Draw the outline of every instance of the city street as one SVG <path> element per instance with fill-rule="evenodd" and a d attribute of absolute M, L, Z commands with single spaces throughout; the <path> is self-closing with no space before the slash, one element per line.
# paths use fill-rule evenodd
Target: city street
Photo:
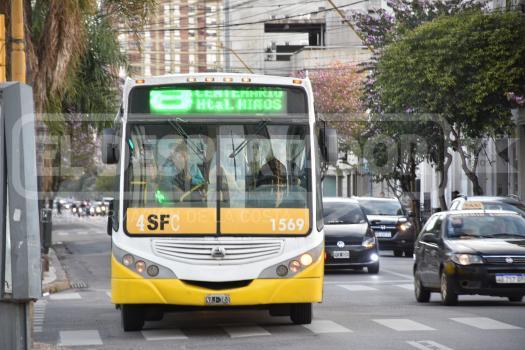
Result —
<path fill-rule="evenodd" d="M 390 252 L 382 252 L 380 275 L 369 275 L 365 272 L 327 272 L 325 277 L 324 302 L 314 307 L 314 320 L 312 324 L 303 326 L 292 325 L 288 317 L 270 317 L 266 311 L 199 312 L 167 314 L 161 322 L 147 322 L 143 332 L 123 333 L 120 322 L 120 314 L 110 302 L 109 270 L 110 238 L 105 234 L 106 217 L 78 218 L 65 214 L 54 218 L 54 247 L 73 285 L 77 288 L 46 296 L 35 305 L 35 341 L 65 348 L 110 349 L 281 349 L 431 349 L 435 350 L 500 349 L 520 349 L 525 343 L 525 303 L 511 303 L 502 298 L 460 296 L 460 304 L 455 307 L 441 306 L 439 295 L 433 294 L 430 304 L 417 304 L 414 298 L 411 273 L 412 259 L 392 257 Z"/>

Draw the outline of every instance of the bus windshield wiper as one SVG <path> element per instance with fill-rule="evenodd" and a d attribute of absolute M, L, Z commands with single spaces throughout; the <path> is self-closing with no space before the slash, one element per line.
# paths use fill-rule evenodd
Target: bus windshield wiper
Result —
<path fill-rule="evenodd" d="M 229 158 L 235 158 L 247 145 L 252 139 L 251 138 L 249 139 L 245 139 L 242 143 L 237 146 L 229 156 Z M 256 135 L 266 126 L 268 122 L 264 120 L 258 123 L 254 134 Z"/>
<path fill-rule="evenodd" d="M 201 161 L 205 162 L 205 158 L 204 156 L 190 138 L 189 136 L 184 129 L 180 124 L 181 120 L 183 122 L 185 121 L 179 118 L 177 118 L 173 121 L 174 120 L 168 120 L 169 123 L 176 132 L 186 140 L 187 144 L 191 151 L 199 157 Z"/>

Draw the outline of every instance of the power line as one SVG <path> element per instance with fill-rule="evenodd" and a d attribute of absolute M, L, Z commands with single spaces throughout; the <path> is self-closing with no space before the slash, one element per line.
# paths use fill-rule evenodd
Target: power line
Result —
<path fill-rule="evenodd" d="M 144 29 L 136 31 L 130 30 L 119 30 L 120 33 L 152 32 L 167 32 L 176 31 L 195 30 L 216 29 L 236 27 L 240 26 L 272 22 L 286 20 L 310 15 L 314 15 L 336 10 L 333 8 L 328 9 L 321 9 L 317 10 L 294 15 L 285 16 L 284 18 L 267 19 L 263 20 L 235 23 L 229 24 L 228 26 L 224 25 L 220 25 L 199 27 L 173 28 Z M 370 1 L 368 0 L 358 0 L 358 1 L 344 5 L 338 6 L 339 9 L 352 6 L 361 3 Z"/>

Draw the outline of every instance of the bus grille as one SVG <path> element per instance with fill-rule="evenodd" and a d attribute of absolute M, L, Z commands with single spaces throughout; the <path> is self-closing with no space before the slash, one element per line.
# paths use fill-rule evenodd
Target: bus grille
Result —
<path fill-rule="evenodd" d="M 158 256 L 177 261 L 184 262 L 198 263 L 208 265 L 242 264 L 243 263 L 254 262 L 271 258 L 280 254 L 283 248 L 283 240 L 201 240 L 157 239 L 153 241 L 153 252 Z"/>

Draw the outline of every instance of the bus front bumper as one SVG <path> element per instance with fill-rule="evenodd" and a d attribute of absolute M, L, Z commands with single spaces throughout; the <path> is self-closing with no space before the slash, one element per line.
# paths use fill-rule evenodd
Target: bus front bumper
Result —
<path fill-rule="evenodd" d="M 111 281 L 112 295 L 112 304 L 157 304 L 195 306 L 206 306 L 206 296 L 214 294 L 228 295 L 230 299 L 230 306 L 251 306 L 275 304 L 302 303 L 322 302 L 323 286 L 323 258 L 317 261 L 293 278 L 271 279 L 254 279 L 247 286 L 238 288 L 217 290 L 196 286 L 177 279 L 147 279 L 131 271 L 112 257 L 112 277 Z"/>

